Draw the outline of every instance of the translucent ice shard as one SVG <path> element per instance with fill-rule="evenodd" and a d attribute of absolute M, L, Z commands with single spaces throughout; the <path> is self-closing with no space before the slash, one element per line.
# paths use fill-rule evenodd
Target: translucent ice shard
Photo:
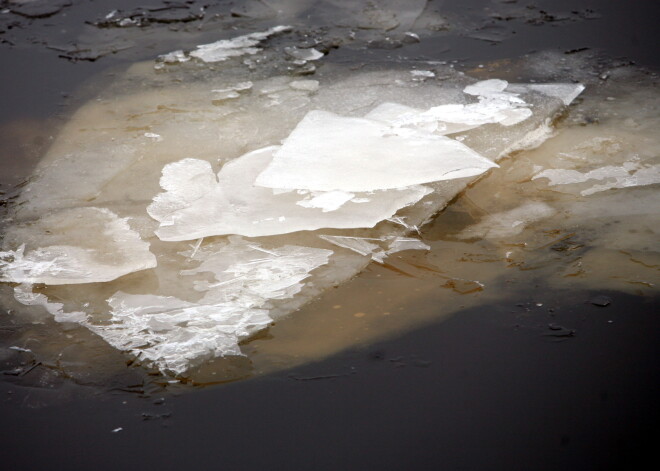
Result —
<path fill-rule="evenodd" d="M 227 355 L 242 355 L 238 343 L 274 321 L 268 312 L 272 301 L 291 298 L 302 289 L 304 280 L 309 276 L 311 271 L 327 263 L 333 251 L 288 245 L 272 249 L 266 249 L 257 244 L 234 237 L 218 248 L 199 252 L 194 258 L 204 260 L 197 268 L 183 271 L 183 276 L 211 273 L 215 281 L 195 281 L 195 289 L 205 294 L 197 302 L 187 301 L 171 296 L 117 292 L 108 301 L 111 308 L 110 323 L 87 325 L 116 348 L 134 353 L 138 359 L 151 362 L 164 371 L 180 374 L 193 365 L 212 358 Z"/>
<path fill-rule="evenodd" d="M 338 190 L 351 192 L 370 191 L 397 188 L 429 182 L 475 176 L 480 174 L 497 165 L 459 142 L 445 137 L 411 129 L 395 128 L 384 123 L 364 118 L 343 117 L 329 112 L 316 110 L 308 113 L 284 142 L 271 163 L 257 178 L 256 185 L 273 188 L 329 191 Z"/>
<path fill-rule="evenodd" d="M 258 32 L 240 36 L 230 39 L 224 39 L 208 44 L 198 45 L 196 49 L 192 51 L 187 55 L 181 50 L 174 51 L 170 53 L 159 56 L 161 62 L 169 63 L 184 62 L 193 57 L 209 63 L 224 61 L 230 58 L 250 54 L 255 54 L 262 49 L 256 47 L 260 42 L 275 34 L 291 30 L 291 26 L 276 26 L 262 32 Z"/>
<path fill-rule="evenodd" d="M 104 234 L 103 225 L 87 225 L 92 216 L 74 220 L 81 240 L 44 241 L 38 221 L 73 208 L 103 207 L 128 220 L 158 258 L 158 267 L 108 282 L 42 287 L 22 299 L 45 307 L 59 320 L 68 317 L 65 311 L 84 312 L 78 321 L 118 348 L 151 363 L 165 372 L 181 372 L 214 356 L 238 354 L 237 341 L 291 313 L 330 288 L 351 279 L 372 260 L 383 260 L 397 248 L 425 247 L 422 242 L 401 238 L 415 231 L 453 199 L 501 156 L 547 137 L 548 123 L 564 107 L 561 100 L 535 90 L 480 86 L 480 96 L 463 92 L 474 80 L 446 67 L 432 66 L 437 78 L 412 75 L 406 63 L 387 69 L 357 71 L 339 61 L 318 69 L 312 81 L 280 75 L 292 61 L 274 51 L 248 73 L 243 64 L 218 71 L 198 62 L 164 73 L 154 71 L 153 62 L 135 65 L 109 89 L 80 108 L 63 128 L 10 210 L 11 223 L 2 250 L 15 252 L 25 242 L 24 258 L 37 248 L 60 245 L 104 250 L 91 254 L 116 268 L 137 269 L 154 261 L 145 254 L 126 260 L 132 249 L 121 247 Z M 499 95 L 508 107 L 533 111 L 533 116 L 508 127 L 504 121 L 477 126 L 437 120 L 400 125 L 389 122 L 409 112 L 415 115 L 436 107 L 480 105 L 481 97 L 505 92 L 519 95 Z M 273 143 L 292 144 L 297 138 L 302 154 L 317 147 L 327 153 L 325 161 L 282 166 L 280 178 L 304 170 L 326 182 L 329 188 L 265 187 L 253 185 L 256 178 L 273 160 Z M 296 134 L 302 119 L 314 109 L 336 119 L 337 129 L 324 123 L 310 133 Z M 357 149 L 374 167 L 356 168 L 351 156 Z M 311 230 L 334 227 L 327 237 L 342 237 L 343 248 Z M 235 233 L 261 237 L 258 244 L 220 235 Z M 387 103 L 393 104 L 383 115 L 363 117 Z M 465 127 L 471 128 L 453 139 L 441 135 Z M 383 190 L 355 190 L 354 180 L 369 188 L 390 188 Z M 397 188 L 419 178 L 430 183 Z M 351 130 L 354 124 L 370 129 L 366 134 L 360 129 Z M 298 247 L 299 253 L 283 251 L 285 247 Z M 333 131 L 336 142 L 326 143 Z M 172 60 L 192 56 L 176 54 Z M 252 89 L 243 88 L 249 79 Z"/>
<path fill-rule="evenodd" d="M 487 216 L 480 222 L 465 229 L 457 237 L 462 239 L 479 238 L 501 238 L 513 236 L 522 232 L 525 227 L 534 222 L 553 216 L 557 211 L 543 202 L 529 202 L 511 210 Z"/>
<path fill-rule="evenodd" d="M 141 240 L 137 232 L 130 229 L 126 219 L 121 219 L 107 209 L 90 207 L 64 210 L 43 217 L 35 222 L 13 227 L 5 237 L 5 247 L 15 245 L 16 249 L 0 252 L 0 281 L 8 281 L 20 283 L 42 283 L 51 285 L 101 282 L 110 281 L 129 273 L 155 267 L 157 258 L 149 251 L 149 244 Z"/>
<path fill-rule="evenodd" d="M 626 162 L 620 166 L 606 166 L 585 172 L 569 169 L 546 169 L 535 175 L 532 179 L 548 178 L 550 186 L 575 184 L 593 181 L 598 181 L 603 183 L 595 183 L 590 187 L 580 191 L 581 195 L 586 196 L 611 189 L 649 185 L 660 183 L 660 165 L 642 166 L 634 162 Z"/>
<path fill-rule="evenodd" d="M 293 46 L 283 49 L 287 54 L 293 58 L 302 61 L 310 61 L 317 60 L 323 57 L 324 55 L 323 53 L 313 48 L 304 49 Z"/>
<path fill-rule="evenodd" d="M 370 227 L 391 216 L 399 209 L 414 203 L 430 192 L 429 188 L 419 185 L 387 191 L 378 191 L 370 194 L 338 192 L 320 193 L 306 197 L 296 192 L 274 192 L 269 188 L 254 186 L 254 179 L 273 160 L 273 153 L 280 147 L 272 146 L 251 152 L 224 165 L 216 177 L 209 162 L 195 159 L 187 159 L 167 165 L 163 170 L 161 185 L 165 193 L 158 194 L 148 209 L 149 214 L 161 223 L 156 233 L 161 240 L 189 240 L 213 235 L 234 234 L 249 236 L 261 236 L 324 228 L 347 228 Z"/>
<path fill-rule="evenodd" d="M 576 83 L 550 83 L 546 84 L 510 84 L 506 89 L 512 92 L 519 93 L 529 90 L 535 91 L 551 97 L 559 98 L 567 106 L 571 104 L 575 98 L 580 95 L 585 88 L 584 84 Z"/>
<path fill-rule="evenodd" d="M 376 107 L 364 117 L 385 122 L 397 127 L 407 127 L 420 129 L 446 135 L 466 131 L 487 124 L 499 123 L 504 126 L 513 126 L 533 116 L 529 105 L 518 95 L 532 91 L 551 97 L 558 98 L 567 106 L 584 90 L 583 84 L 509 84 L 506 80 L 492 79 L 474 83 L 465 87 L 463 92 L 468 95 L 477 97 L 478 103 L 458 104 L 444 104 L 425 110 L 413 108 L 395 103 L 386 102 Z"/>

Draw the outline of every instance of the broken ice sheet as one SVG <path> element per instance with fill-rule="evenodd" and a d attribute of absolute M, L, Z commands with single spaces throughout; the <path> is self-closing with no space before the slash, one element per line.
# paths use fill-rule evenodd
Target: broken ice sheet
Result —
<path fill-rule="evenodd" d="M 375 238 L 345 236 L 323 235 L 319 235 L 319 237 L 335 245 L 348 249 L 365 256 L 370 256 L 371 259 L 379 263 L 384 263 L 384 259 L 391 254 L 406 250 L 430 250 L 429 246 L 420 240 L 415 238 L 394 236 Z"/>
<path fill-rule="evenodd" d="M 545 203 L 539 202 L 529 202 L 511 210 L 489 215 L 484 218 L 477 224 L 467 227 L 456 236 L 460 239 L 483 238 L 502 238 L 514 236 L 520 233 L 530 224 L 543 219 L 553 216 L 557 211 Z"/>
<path fill-rule="evenodd" d="M 635 162 L 625 162 L 620 166 L 605 166 L 585 172 L 571 169 L 546 169 L 536 174 L 533 179 L 547 178 L 550 186 L 563 186 L 591 182 L 591 186 L 577 191 L 583 196 L 587 196 L 611 189 L 651 185 L 660 183 L 660 165 L 643 166 Z"/>
<path fill-rule="evenodd" d="M 384 123 L 364 118 L 343 117 L 326 111 L 314 110 L 307 114 L 275 153 L 274 159 L 257 178 L 256 185 L 272 188 L 359 192 L 398 188 L 430 182 L 478 175 L 497 165 L 457 141 L 445 137 L 411 129 L 395 128 Z"/>
<path fill-rule="evenodd" d="M 184 62 L 188 60 L 190 56 L 209 63 L 224 61 L 232 57 L 242 56 L 247 54 L 251 55 L 255 54 L 261 50 L 258 46 L 260 42 L 273 35 L 291 30 L 291 26 L 275 26 L 265 31 L 247 34 L 230 39 L 225 39 L 207 44 L 199 45 L 187 55 L 181 51 L 174 51 L 170 53 L 159 56 L 159 61 L 169 63 Z"/>
<path fill-rule="evenodd" d="M 167 241 L 190 240 L 213 235 L 236 234 L 253 237 L 327 228 L 349 228 L 370 227 L 391 216 L 400 208 L 413 204 L 432 191 L 428 188 L 420 185 L 395 190 L 356 194 L 337 192 L 319 194 L 310 198 L 295 192 L 274 192 L 269 188 L 254 186 L 254 179 L 272 160 L 279 146 L 271 146 L 251 152 L 225 164 L 216 177 L 209 162 L 195 159 L 186 159 L 164 166 L 161 185 L 165 192 L 157 195 L 147 210 L 149 215 L 160 222 L 160 227 L 155 231 L 159 238 Z"/>
<path fill-rule="evenodd" d="M 324 55 L 323 53 L 313 48 L 308 48 L 306 49 L 293 46 L 284 48 L 285 53 L 297 60 L 302 61 L 312 61 L 317 60 L 323 57 Z"/>
<path fill-rule="evenodd" d="M 214 163 L 229 161 L 247 150 L 256 149 L 284 140 L 309 110 L 328 110 L 343 116 L 360 116 L 380 103 L 395 103 L 414 109 L 479 101 L 475 96 L 462 93 L 463 88 L 474 80 L 447 69 L 437 75 L 453 77 L 447 81 L 414 81 L 409 66 L 396 70 L 356 71 L 342 65 L 333 74 L 328 67 L 315 76 L 323 83 L 313 94 L 296 90 L 290 78 L 246 76 L 242 67 L 211 73 L 200 73 L 205 67 L 183 67 L 175 74 L 155 73 L 152 62 L 133 66 L 128 76 L 80 109 L 56 139 L 13 210 L 12 218 L 19 223 L 66 207 L 107 205 L 122 216 L 131 215 L 131 226 L 150 238 L 157 223 L 149 219 L 144 209 L 159 191 L 158 181 L 164 166 L 188 156 Z M 171 364 L 180 369 L 203 362 L 214 348 L 202 349 L 205 337 L 215 342 L 213 334 L 182 323 L 169 330 L 145 330 L 132 320 L 125 324 L 118 309 L 112 326 L 100 326 L 108 320 L 105 301 L 119 290 L 129 296 L 150 296 L 154 298 L 130 298 L 137 304 L 146 301 L 163 310 L 189 309 L 209 313 L 216 302 L 194 287 L 213 290 L 209 285 L 219 283 L 210 272 L 179 274 L 214 253 L 207 247 L 221 238 L 201 241 L 193 261 L 178 255 L 184 245 L 154 240 L 151 248 L 160 260 L 157 268 L 115 282 L 48 288 L 43 293 L 74 311 L 85 310 L 92 318 L 85 326 L 110 340 L 119 349 L 153 360 L 166 373 Z M 300 292 L 289 298 L 270 299 L 262 308 L 272 318 L 282 318 L 327 289 L 351 278 L 368 264 L 369 258 L 337 247 L 327 264 L 315 270 Z M 479 153 L 495 158 L 528 136 L 561 107 L 560 101 L 531 92 L 520 95 L 533 106 L 534 116 L 515 126 L 487 126 L 467 132 L 465 142 Z M 444 206 L 470 183 L 470 177 L 430 183 L 435 192 L 389 219 L 406 222 L 408 228 L 384 224 L 374 231 L 350 231 L 368 237 L 399 236 L 419 225 Z M 269 193 L 269 201 L 282 194 L 292 197 L 290 207 L 334 220 L 349 207 L 353 215 L 380 194 L 337 189 L 332 199 L 350 193 L 357 195 L 334 211 L 327 211 L 329 202 L 319 198 L 325 190 L 287 191 L 260 187 Z M 289 245 L 324 248 L 326 242 L 303 230 L 262 241 L 264 249 Z M 204 198 L 202 189 L 218 184 L 217 169 L 207 165 L 197 180 L 194 172 L 190 173 L 191 184 L 181 190 Z M 253 91 L 211 107 L 213 89 L 224 89 L 248 79 L 254 82 Z M 255 226 L 281 226 L 283 214 L 269 215 Z M 249 304 L 252 294 L 242 290 L 235 302 Z M 270 104 L 268 90 L 278 90 L 278 102 Z M 251 188 L 251 183 L 235 193 L 242 199 Z M 320 208 L 303 208 L 298 202 L 312 203 Z M 294 293 L 296 284 L 279 292 Z M 188 354 L 186 338 L 195 346 Z M 140 347 L 146 345 L 153 349 L 142 354 Z M 155 343 L 144 342 L 144 331 Z M 365 209 L 364 217 L 378 218 Z M 250 200 L 250 211 L 260 203 Z M 376 241 L 384 249 L 389 241 Z M 153 313 L 157 326 L 162 318 Z M 267 68 L 263 76 L 277 72 Z M 184 207 L 174 205 L 173 214 Z M 168 358 L 158 360 L 160 351 Z M 196 360 L 194 351 L 203 356 Z M 201 219 L 190 219 L 197 225 Z"/>
<path fill-rule="evenodd" d="M 89 325 L 87 326 L 116 348 L 134 353 L 139 360 L 152 363 L 163 371 L 181 374 L 194 365 L 219 356 L 242 355 L 237 343 L 269 325 L 273 320 L 269 313 L 273 301 L 288 299 L 299 293 L 311 271 L 327 263 L 332 254 L 330 250 L 289 245 L 268 249 L 238 237 L 230 237 L 227 242 L 198 251 L 193 257 L 196 261 L 203 260 L 197 268 L 181 271 L 184 277 L 208 273 L 212 274 L 214 281 L 194 281 L 195 289 L 203 293 L 203 297 L 196 301 L 187 301 L 171 296 L 117 292 L 109 300 L 111 318 L 109 323 Z"/>
<path fill-rule="evenodd" d="M 149 244 L 141 240 L 140 236 L 130 228 L 126 219 L 122 219 L 107 209 L 90 207 L 62 210 L 43 217 L 36 221 L 12 227 L 5 236 L 4 251 L 0 252 L 0 280 L 21 283 L 42 283 L 52 285 L 100 282 L 110 281 L 129 273 L 155 267 L 157 258 L 149 251 Z"/>
<path fill-rule="evenodd" d="M 528 108 L 528 104 L 515 93 L 508 91 L 509 85 L 505 80 L 492 79 L 478 82 L 467 86 L 463 90 L 465 94 L 478 97 L 478 103 L 460 104 L 443 104 L 426 110 L 416 109 L 393 103 L 382 103 L 364 117 L 385 122 L 397 127 L 410 127 L 445 135 L 466 131 L 487 124 L 498 123 L 505 126 L 512 126 L 532 116 L 532 111 Z M 560 94 L 566 90 L 562 89 L 556 91 L 550 88 L 550 92 Z M 518 87 L 522 92 L 530 90 Z"/>

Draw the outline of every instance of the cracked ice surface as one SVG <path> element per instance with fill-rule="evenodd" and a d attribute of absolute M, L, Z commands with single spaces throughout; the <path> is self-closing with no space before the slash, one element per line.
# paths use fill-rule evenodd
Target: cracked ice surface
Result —
<path fill-rule="evenodd" d="M 0 281 L 8 281 L 20 283 L 43 283 L 53 285 L 104 282 L 110 281 L 132 272 L 148 269 L 156 266 L 156 258 L 149 250 L 149 244 L 141 240 L 138 233 L 130 229 L 127 219 L 122 219 L 108 209 L 91 207 L 65 210 L 51 214 L 29 224 L 13 227 L 6 236 L 5 245 L 14 245 L 18 248 L 0 252 Z"/>
<path fill-rule="evenodd" d="M 233 236 L 225 245 L 196 253 L 194 258 L 204 260 L 197 268 L 180 272 L 185 276 L 209 273 L 213 275 L 213 281 L 194 281 L 195 289 L 205 294 L 196 302 L 185 301 L 176 297 L 118 292 L 108 299 L 111 317 L 109 324 L 87 326 L 116 348 L 132 352 L 138 359 L 151 361 L 162 370 L 179 374 L 206 359 L 229 355 L 242 355 L 237 343 L 264 328 L 274 320 L 269 316 L 270 301 L 291 298 L 302 290 L 303 282 L 313 270 L 327 263 L 333 251 L 289 245 L 273 249 L 264 249 L 258 244 Z"/>
<path fill-rule="evenodd" d="M 199 45 L 187 55 L 181 49 L 158 57 L 161 61 L 167 63 L 186 62 L 192 57 L 196 58 L 209 63 L 224 61 L 232 57 L 242 56 L 247 54 L 252 55 L 262 50 L 257 47 L 260 42 L 275 34 L 292 30 L 291 26 L 276 26 L 262 32 L 258 32 L 240 36 L 230 39 L 225 39 L 207 44 Z"/>
<path fill-rule="evenodd" d="M 85 217 L 71 220 L 78 231 L 67 233 L 68 240 L 49 242 L 31 231 L 59 211 L 111 212 L 129 223 L 158 258 L 158 265 L 128 278 L 76 286 L 75 296 L 67 286 L 42 286 L 36 294 L 23 287 L 15 295 L 23 303 L 42 306 L 58 320 L 76 320 L 114 346 L 166 371 L 184 374 L 188 368 L 216 356 L 239 354 L 238 342 L 359 272 L 370 260 L 381 261 L 396 250 L 427 248 L 420 240 L 404 237 L 443 207 L 509 149 L 540 143 L 547 135 L 547 120 L 563 107 L 562 98 L 515 85 L 477 86 L 477 96 L 463 91 L 479 82 L 446 69 L 436 76 L 452 75 L 448 83 L 413 76 L 408 69 L 358 72 L 328 67 L 309 80 L 227 71 L 230 76 L 181 67 L 174 79 L 153 70 L 153 62 L 135 66 L 113 91 L 82 106 L 62 130 L 18 200 L 4 250 L 16 251 L 25 242 L 25 253 L 57 244 L 85 249 L 107 247 L 98 253 L 127 273 L 153 262 L 149 253 L 128 262 L 112 237 L 105 236 L 102 225 L 85 230 Z M 454 123 L 464 134 L 449 138 L 449 122 L 431 120 L 401 124 L 401 117 L 448 105 L 481 106 L 486 100 L 503 102 L 502 108 L 531 110 L 533 115 L 510 126 L 506 120 L 476 124 Z M 278 158 L 273 156 L 294 143 L 301 154 L 281 154 L 295 162 L 317 144 L 329 159 L 316 168 L 303 168 L 324 184 L 279 185 L 292 169 L 289 165 L 275 171 L 275 188 L 254 185 L 255 179 Z M 366 167 L 357 169 L 346 163 L 354 149 L 364 152 Z M 304 133 L 310 114 L 322 117 L 322 125 Z M 326 123 L 339 134 L 335 143 L 323 139 Z M 220 235 L 264 236 L 257 241 Z M 389 104 L 387 113 L 375 116 Z"/>
<path fill-rule="evenodd" d="M 380 122 L 364 118 L 344 117 L 325 111 L 315 110 L 308 113 L 275 153 L 274 159 L 256 179 L 256 185 L 272 188 L 359 192 L 398 188 L 436 181 L 476 176 L 497 165 L 459 142 L 446 137 L 412 129 L 396 128 Z"/>

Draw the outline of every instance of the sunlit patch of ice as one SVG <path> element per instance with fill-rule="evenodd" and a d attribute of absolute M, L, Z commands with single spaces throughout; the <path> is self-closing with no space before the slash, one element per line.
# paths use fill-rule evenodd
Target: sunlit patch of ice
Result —
<path fill-rule="evenodd" d="M 269 313 L 270 301 L 292 298 L 301 290 L 311 271 L 327 263 L 333 251 L 322 249 L 287 245 L 272 249 L 266 249 L 255 243 L 245 241 L 239 237 L 231 237 L 229 242 L 211 251 L 199 252 L 192 259 L 204 259 L 197 268 L 182 271 L 181 275 L 188 276 L 210 273 L 214 281 L 194 281 L 195 289 L 203 293 L 202 298 L 194 302 L 170 296 L 117 292 L 107 301 L 111 308 L 109 324 L 87 326 L 116 348 L 132 352 L 140 360 L 151 362 L 162 370 L 179 374 L 202 361 L 225 355 L 240 355 L 239 342 L 267 326 L 273 321 Z"/>
<path fill-rule="evenodd" d="M 511 210 L 487 216 L 480 222 L 465 229 L 456 236 L 461 239 L 482 238 L 502 238 L 514 236 L 522 232 L 528 225 L 540 220 L 553 216 L 557 211 L 545 203 L 537 202 L 529 202 Z"/>
<path fill-rule="evenodd" d="M 189 60 L 193 57 L 203 61 L 211 63 L 224 61 L 232 57 L 242 56 L 247 54 L 251 55 L 255 54 L 261 50 L 258 46 L 260 42 L 273 35 L 291 30 L 291 26 L 275 26 L 265 31 L 252 33 L 240 36 L 230 39 L 224 39 L 208 44 L 198 45 L 195 50 L 191 51 L 187 54 L 180 50 L 159 56 L 160 62 L 171 63 L 184 62 Z"/>
<path fill-rule="evenodd" d="M 592 180 L 604 182 L 594 184 L 590 187 L 580 191 L 581 196 L 587 196 L 610 189 L 650 185 L 660 183 L 660 165 L 642 166 L 633 162 L 626 162 L 620 166 L 606 166 L 585 172 L 571 169 L 546 169 L 536 174 L 533 179 L 547 178 L 550 186 L 573 184 L 587 182 Z"/>
<path fill-rule="evenodd" d="M 316 80 L 311 80 L 295 80 L 290 82 L 289 85 L 292 88 L 296 90 L 302 90 L 306 91 L 313 92 L 317 91 L 319 87 L 319 82 Z"/>
<path fill-rule="evenodd" d="M 284 48 L 285 53 L 297 60 L 302 61 L 312 61 L 317 60 L 323 57 L 324 55 L 323 53 L 313 48 L 309 48 L 305 49 L 293 46 Z"/>
<path fill-rule="evenodd" d="M 344 236 L 319 235 L 319 237 L 333 244 L 350 250 L 364 256 L 369 256 L 373 260 L 379 263 L 384 263 L 385 258 L 389 255 L 406 250 L 428 250 L 431 248 L 419 239 L 407 237 L 382 237 L 376 238 Z"/>
<path fill-rule="evenodd" d="M 499 123 L 504 126 L 511 126 L 519 123 L 531 117 L 533 113 L 526 102 L 515 93 L 507 91 L 508 81 L 493 79 L 474 83 L 464 88 L 464 93 L 478 98 L 478 103 L 460 104 L 445 104 L 433 107 L 427 110 L 416 109 L 393 103 L 383 103 L 368 113 L 365 117 L 386 122 L 396 127 L 409 127 L 431 131 L 444 135 L 466 131 L 487 124 Z"/>
<path fill-rule="evenodd" d="M 570 105 L 584 90 L 585 86 L 579 83 L 550 83 L 546 84 L 510 84 L 507 88 L 507 90 L 517 93 L 522 93 L 527 90 L 531 90 L 542 93 L 542 94 L 560 99 L 566 106 Z"/>
<path fill-rule="evenodd" d="M 296 202 L 296 204 L 307 208 L 318 208 L 325 212 L 337 210 L 347 202 L 352 200 L 357 195 L 351 193 L 335 190 L 336 191 L 323 192 L 317 193 L 313 192 L 310 198 L 304 199 Z"/>
<path fill-rule="evenodd" d="M 43 283 L 52 285 L 103 282 L 110 281 L 132 272 L 156 267 L 156 258 L 149 250 L 149 244 L 141 240 L 137 232 L 131 230 L 126 219 L 121 219 L 108 209 L 90 207 L 64 210 L 47 215 L 32 223 L 13 227 L 7 236 L 5 246 L 15 244 L 16 249 L 0 252 L 0 281 L 8 281 L 20 283 Z"/>
<path fill-rule="evenodd" d="M 55 321 L 60 322 L 69 322 L 85 324 L 88 316 L 85 312 L 65 312 L 63 303 L 50 302 L 45 295 L 38 293 L 34 293 L 30 284 L 20 284 L 14 288 L 14 296 L 17 301 L 24 305 L 31 306 L 42 306 L 48 313 L 52 315 Z"/>

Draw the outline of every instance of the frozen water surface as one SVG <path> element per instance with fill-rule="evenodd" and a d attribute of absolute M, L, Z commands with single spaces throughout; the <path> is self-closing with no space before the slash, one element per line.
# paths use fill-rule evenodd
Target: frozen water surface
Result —
<path fill-rule="evenodd" d="M 625 71 L 612 71 L 607 82 L 597 79 L 572 55 L 522 60 L 507 68 L 460 72 L 437 62 L 392 60 L 346 64 L 340 53 L 347 48 L 362 52 L 426 39 L 420 24 L 432 24 L 432 14 L 420 18 L 428 3 L 375 2 L 366 9 L 345 1 L 326 1 L 312 11 L 301 2 L 254 2 L 235 12 L 259 26 L 251 30 L 224 30 L 221 35 L 164 47 L 159 59 L 134 64 L 101 94 L 81 106 L 67 121 L 11 208 L 2 246 L 1 271 L 19 303 L 48 312 L 57 322 L 76 322 L 142 363 L 184 378 L 212 359 L 274 349 L 254 334 L 266 328 L 296 331 L 296 323 L 328 322 L 308 310 L 286 317 L 356 275 L 373 261 L 366 276 L 395 274 L 418 280 L 431 276 L 433 288 L 459 297 L 461 306 L 496 294 L 489 290 L 518 269 L 539 274 L 553 257 L 565 257 L 561 276 L 551 275 L 554 286 L 585 282 L 588 273 L 608 273 L 608 264 L 622 271 L 603 285 L 619 287 L 622 279 L 644 289 L 655 286 L 647 233 L 657 233 L 657 142 L 650 138 L 658 117 L 638 113 L 651 106 L 653 94 L 617 94 L 615 84 L 627 82 Z M 336 29 L 316 38 L 294 20 L 300 14 L 314 25 L 331 17 Z M 607 218 L 619 218 L 638 231 L 625 234 L 613 225 L 595 230 Z M 353 317 L 377 330 L 369 314 Z M 418 249 L 414 264 L 404 250 Z M 342 328 L 318 339 L 341 337 Z M 389 316 L 387 326 L 406 324 Z M 342 346 L 354 341 L 352 332 L 342 340 Z M 426 224 L 451 202 L 432 224 Z"/>
<path fill-rule="evenodd" d="M 51 285 L 102 282 L 110 281 L 132 272 L 153 268 L 157 265 L 155 256 L 149 251 L 149 244 L 141 239 L 138 233 L 130 229 L 126 219 L 121 219 L 108 209 L 88 207 L 69 209 L 46 215 L 35 222 L 13 226 L 5 236 L 4 245 L 17 246 L 14 250 L 0 251 L 0 280 L 21 283 L 42 283 Z"/>
<path fill-rule="evenodd" d="M 548 122 L 565 107 L 564 97 L 518 86 L 514 94 L 503 80 L 478 81 L 443 67 L 441 81 L 427 73 L 423 82 L 404 68 L 348 71 L 342 65 L 329 63 L 311 79 L 259 74 L 213 74 L 160 58 L 172 71 L 154 70 L 153 62 L 134 65 L 107 95 L 83 105 L 64 128 L 21 195 L 3 249 L 3 280 L 21 283 L 44 283 L 48 286 L 31 292 L 28 285 L 22 285 L 15 298 L 26 304 L 43 306 L 59 320 L 79 322 L 113 346 L 166 373 L 181 375 L 215 357 L 241 355 L 238 344 L 332 287 L 352 277 L 373 260 L 382 263 L 401 250 L 429 248 L 421 239 L 407 237 L 509 151 L 539 144 L 547 136 Z M 197 49 L 217 58 L 228 51 L 241 52 L 278 31 L 274 29 Z M 49 234 L 79 213 L 89 220 L 99 219 L 100 228 L 74 224 L 54 241 L 34 230 Z M 90 282 L 73 295 L 66 284 Z M 112 283 L 98 283 L 147 269 Z M 171 73 L 176 83 L 167 85 Z"/>

